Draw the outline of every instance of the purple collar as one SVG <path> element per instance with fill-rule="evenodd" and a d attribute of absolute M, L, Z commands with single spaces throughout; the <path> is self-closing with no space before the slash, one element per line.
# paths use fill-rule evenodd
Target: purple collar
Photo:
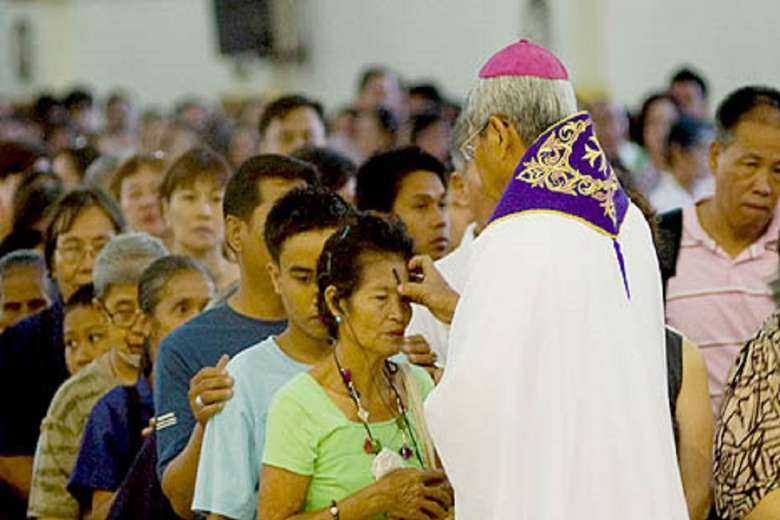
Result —
<path fill-rule="evenodd" d="M 558 122 L 541 134 L 526 151 L 488 224 L 502 219 L 528 212 L 550 212 L 574 219 L 594 230 L 612 238 L 628 294 L 628 288 L 623 259 L 617 239 L 629 205 L 629 201 L 610 165 L 602 148 L 595 135 L 592 122 L 587 112 L 580 112 Z"/>

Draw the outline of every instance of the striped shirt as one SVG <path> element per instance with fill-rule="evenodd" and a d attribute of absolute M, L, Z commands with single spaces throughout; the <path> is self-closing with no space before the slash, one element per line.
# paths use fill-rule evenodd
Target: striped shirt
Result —
<path fill-rule="evenodd" d="M 769 283 L 777 277 L 778 265 L 777 239 L 778 235 L 778 218 L 774 219 L 763 236 L 734 258 L 725 253 L 704 230 L 699 223 L 695 205 L 683 210 L 683 229 L 675 276 L 668 281 L 666 300 L 666 315 L 668 324 L 682 332 L 689 340 L 698 345 L 707 366 L 710 396 L 714 412 L 718 412 L 726 379 L 740 349 L 759 329 L 764 321 L 775 310 Z"/>
<path fill-rule="evenodd" d="M 32 481 L 28 507 L 28 516 L 37 517 L 80 518 L 79 505 L 67 490 L 67 485 L 78 455 L 86 422 L 92 409 L 98 400 L 112 389 L 123 383 L 114 374 L 111 368 L 108 353 L 97 359 L 67 380 L 57 391 L 42 423 L 34 460 Z"/>

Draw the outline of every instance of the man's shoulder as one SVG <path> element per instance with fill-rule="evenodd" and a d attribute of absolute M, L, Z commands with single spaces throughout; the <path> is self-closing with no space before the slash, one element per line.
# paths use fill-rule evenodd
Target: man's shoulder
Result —
<path fill-rule="evenodd" d="M 267 361 L 278 357 L 280 352 L 274 337 L 270 336 L 248 347 L 237 354 L 229 361 L 226 367 L 229 372 L 235 376 L 242 375 L 247 373 L 256 375 L 258 369 L 262 370 L 266 367 Z"/>
<path fill-rule="evenodd" d="M 97 359 L 66 380 L 58 389 L 51 402 L 47 417 L 51 419 L 66 419 L 73 411 L 84 403 L 90 401 L 95 402 L 104 395 L 107 389 L 111 385 L 107 384 L 107 379 L 103 373 L 101 368 L 96 365 Z"/>

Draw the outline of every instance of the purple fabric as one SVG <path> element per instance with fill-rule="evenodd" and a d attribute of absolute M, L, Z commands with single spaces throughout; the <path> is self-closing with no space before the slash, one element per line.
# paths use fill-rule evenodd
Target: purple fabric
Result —
<path fill-rule="evenodd" d="M 620 230 L 629 205 L 629 201 L 610 165 L 595 135 L 590 117 L 586 112 L 581 112 L 560 121 L 539 136 L 523 156 L 492 217 L 490 222 L 509 216 L 532 211 L 551 211 L 580 220 L 588 224 L 595 230 L 612 238 L 627 294 L 630 294 L 626 276 L 626 268 L 618 242 Z"/>

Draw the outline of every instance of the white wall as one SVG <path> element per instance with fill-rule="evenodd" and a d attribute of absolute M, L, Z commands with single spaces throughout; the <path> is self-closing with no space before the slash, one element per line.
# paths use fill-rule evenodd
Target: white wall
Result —
<path fill-rule="evenodd" d="M 211 0 L 0 0 L 0 92 L 28 94 L 45 85 L 63 89 L 77 82 L 87 83 L 104 92 L 115 86 L 128 87 L 147 102 L 167 103 L 189 92 L 209 97 L 286 88 L 318 95 L 331 108 L 347 101 L 353 91 L 358 71 L 364 63 L 385 63 L 412 80 L 431 78 L 438 80 L 453 97 L 465 94 L 481 63 L 490 53 L 517 38 L 522 28 L 524 0 L 291 0 L 305 15 L 302 24 L 312 55 L 305 66 L 280 68 L 259 60 L 249 65 L 245 79 L 235 76 L 233 63 L 217 54 Z M 636 104 L 648 91 L 662 87 L 672 70 L 684 63 L 693 63 L 711 79 L 715 102 L 736 86 L 750 82 L 762 82 L 780 86 L 780 53 L 775 25 L 780 18 L 780 0 L 549 0 L 553 17 L 552 46 L 567 63 L 577 86 L 586 91 L 608 91 L 625 103 Z M 36 84 L 18 85 L 8 69 L 7 28 L 16 16 L 31 16 L 38 39 Z"/>
<path fill-rule="evenodd" d="M 692 63 L 710 79 L 713 104 L 717 104 L 724 96 L 737 87 L 751 83 L 765 83 L 780 88 L 780 37 L 777 32 L 780 19 L 780 0 L 606 0 L 604 30 L 609 34 L 606 52 L 608 80 L 607 84 L 618 98 L 626 102 L 636 102 L 651 89 L 662 87 L 672 71 L 682 64 Z"/>

